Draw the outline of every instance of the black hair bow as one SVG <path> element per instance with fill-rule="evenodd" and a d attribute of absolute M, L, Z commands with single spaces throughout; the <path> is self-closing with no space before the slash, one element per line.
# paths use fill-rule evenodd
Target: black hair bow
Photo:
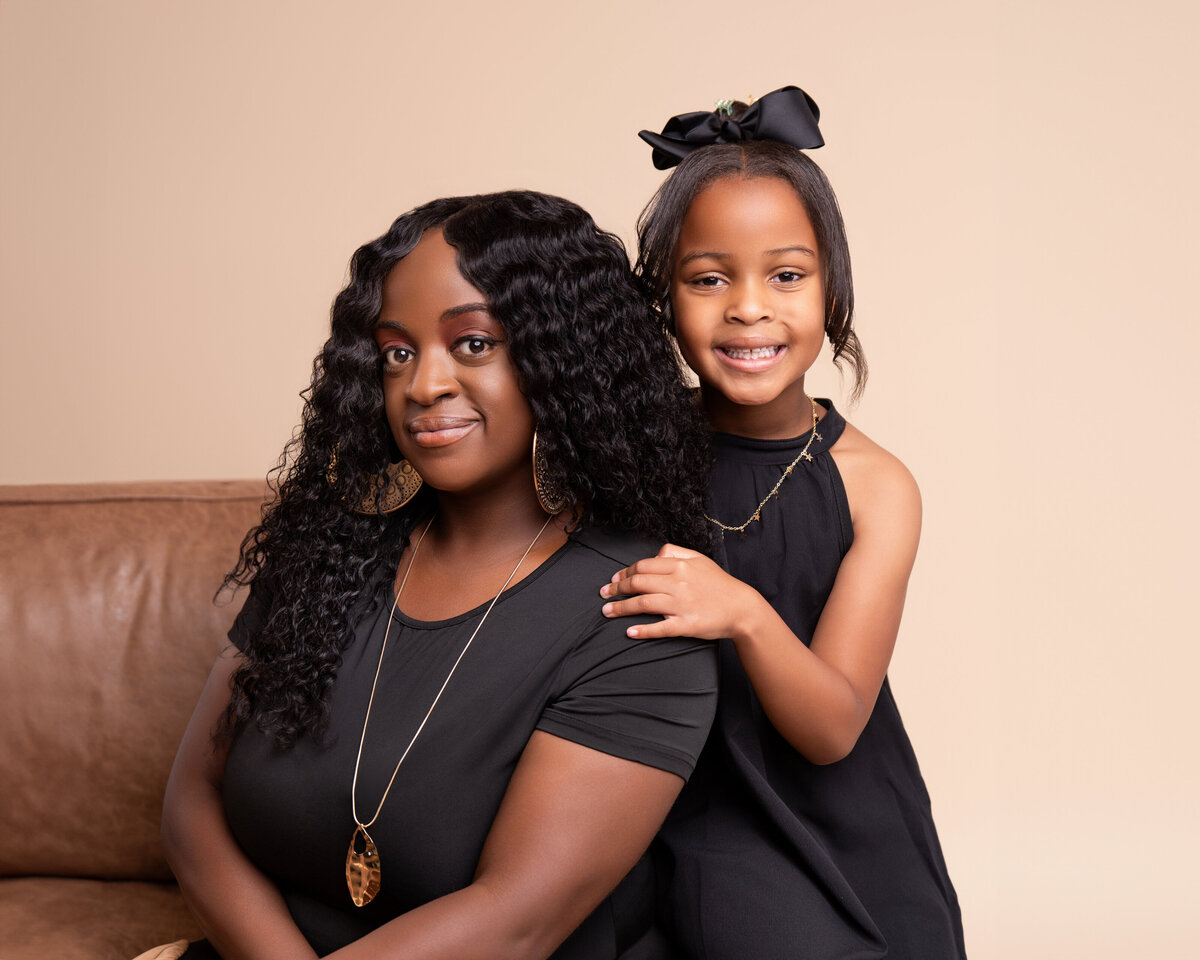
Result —
<path fill-rule="evenodd" d="M 750 105 L 738 119 L 734 120 L 723 111 L 686 113 L 670 118 L 659 135 L 643 130 L 638 136 L 654 148 L 652 158 L 656 169 L 667 169 L 676 165 L 690 153 L 704 146 L 755 140 L 774 140 L 802 149 L 813 149 L 825 144 L 818 127 L 820 112 L 814 100 L 800 88 L 789 85 L 765 95 Z"/>

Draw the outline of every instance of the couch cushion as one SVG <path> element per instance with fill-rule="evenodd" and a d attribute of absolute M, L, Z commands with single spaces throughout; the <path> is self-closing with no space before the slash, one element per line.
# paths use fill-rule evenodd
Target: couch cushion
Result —
<path fill-rule="evenodd" d="M 47 878 L 0 878 L 0 957 L 7 960 L 127 960 L 153 946 L 182 938 L 197 940 L 201 934 L 175 885 L 133 881 L 106 881 Z"/>
<path fill-rule="evenodd" d="M 211 601 L 225 571 L 234 563 L 242 535 L 258 518 L 265 490 L 259 481 L 0 487 L 0 682 L 0 783 L 4 783 L 0 817 L 0 874 L 143 879 L 169 879 L 158 839 L 161 801 L 172 758 L 192 707 L 243 596 L 215 607 Z"/>

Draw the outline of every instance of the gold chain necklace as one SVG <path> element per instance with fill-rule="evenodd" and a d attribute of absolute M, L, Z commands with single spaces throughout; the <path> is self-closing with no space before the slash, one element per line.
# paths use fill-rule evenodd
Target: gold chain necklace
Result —
<path fill-rule="evenodd" d="M 410 574 L 419 548 L 434 519 L 430 519 L 414 546 L 410 560 L 392 604 L 367 707 L 352 782 L 352 813 L 356 826 L 346 857 L 346 880 L 352 901 L 358 907 L 366 906 L 377 894 L 381 884 L 381 872 L 378 848 L 367 831 L 379 817 L 400 768 L 426 724 L 460 663 L 501 595 L 508 586 L 553 517 L 548 517 L 488 607 L 452 666 L 424 717 L 400 757 L 374 814 L 365 824 L 357 817 L 356 798 L 356 787 L 365 736 L 391 626 L 400 596 Z M 361 840 L 362 850 L 357 849 Z"/>
<path fill-rule="evenodd" d="M 752 522 L 760 521 L 762 510 L 770 500 L 776 496 L 784 481 L 793 473 L 794 469 L 801 460 L 812 461 L 813 457 L 808 452 L 813 442 L 823 439 L 817 431 L 818 419 L 818 406 L 811 396 L 809 400 L 812 411 L 812 429 L 809 437 L 803 448 L 794 460 L 789 464 L 771 490 L 759 504 L 749 519 L 740 525 L 734 526 L 725 524 L 704 513 L 705 518 L 725 531 L 741 533 L 745 531 Z"/>

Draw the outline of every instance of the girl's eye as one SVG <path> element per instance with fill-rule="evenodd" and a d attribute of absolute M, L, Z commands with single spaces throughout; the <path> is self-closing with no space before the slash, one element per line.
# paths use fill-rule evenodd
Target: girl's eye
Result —
<path fill-rule="evenodd" d="M 694 285 L 700 287 L 711 288 L 719 286 L 722 282 L 720 277 L 713 275 L 705 275 L 694 279 L 690 282 Z"/>
<path fill-rule="evenodd" d="M 796 271 L 785 270 L 775 275 L 775 279 L 782 283 L 794 283 L 803 279 L 804 275 Z"/>
<path fill-rule="evenodd" d="M 413 354 L 409 348 L 398 345 L 389 345 L 383 349 L 382 354 L 385 366 L 394 368 L 408 363 L 411 359 Z"/>
<path fill-rule="evenodd" d="M 498 345 L 499 341 L 493 338 L 481 336 L 470 336 L 460 339 L 455 345 L 455 349 L 461 354 L 470 358 L 478 358 L 486 356 Z"/>

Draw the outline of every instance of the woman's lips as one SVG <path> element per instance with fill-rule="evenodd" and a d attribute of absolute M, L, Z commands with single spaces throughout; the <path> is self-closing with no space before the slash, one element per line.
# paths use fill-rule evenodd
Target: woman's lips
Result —
<path fill-rule="evenodd" d="M 774 366 L 782 359 L 787 349 L 783 344 L 742 344 L 729 343 L 712 348 L 721 364 L 742 372 L 760 372 Z"/>
<path fill-rule="evenodd" d="M 407 429 L 416 443 L 423 447 L 441 447 L 457 442 L 474 429 L 478 422 L 477 420 L 458 418 L 421 418 L 408 423 Z"/>

